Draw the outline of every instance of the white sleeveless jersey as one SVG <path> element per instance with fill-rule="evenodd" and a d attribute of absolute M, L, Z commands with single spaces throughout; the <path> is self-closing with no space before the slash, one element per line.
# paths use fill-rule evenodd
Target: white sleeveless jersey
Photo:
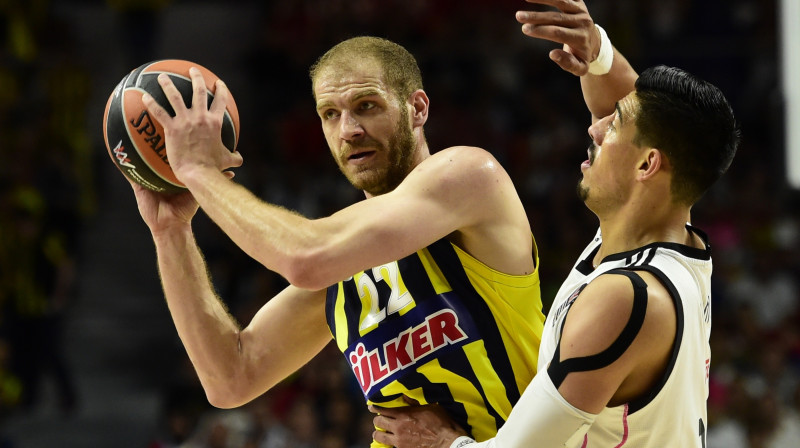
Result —
<path fill-rule="evenodd" d="M 705 250 L 672 243 L 655 243 L 631 251 L 607 256 L 596 269 L 592 269 L 592 260 L 601 244 L 601 235 L 599 229 L 594 239 L 586 248 L 559 290 L 548 314 L 539 353 L 538 370 L 545 373 L 557 347 L 563 320 L 582 287 L 600 275 L 613 269 L 622 268 L 647 271 L 659 278 L 669 291 L 675 303 L 677 314 L 676 336 L 670 361 L 662 379 L 649 395 L 620 406 L 605 409 L 600 413 L 584 438 L 576 447 L 583 448 L 606 448 L 705 447 L 705 435 L 707 423 L 708 372 L 710 360 L 711 300 L 711 279 L 712 265 L 707 237 L 703 232 L 687 224 L 687 229 L 699 236 L 705 242 Z"/>

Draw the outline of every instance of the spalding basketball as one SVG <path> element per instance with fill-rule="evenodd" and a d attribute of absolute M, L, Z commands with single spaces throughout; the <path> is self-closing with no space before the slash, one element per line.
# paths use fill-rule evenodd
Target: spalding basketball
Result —
<path fill-rule="evenodd" d="M 193 92 L 189 69 L 196 66 L 201 72 L 205 80 L 209 107 L 213 99 L 217 76 L 207 69 L 189 61 L 172 59 L 149 62 L 132 71 L 120 81 L 111 94 L 106 105 L 103 122 L 104 139 L 110 157 L 126 177 L 150 190 L 166 193 L 175 193 L 185 191 L 185 187 L 175 176 L 170 167 L 167 156 L 163 127 L 147 110 L 142 101 L 142 94 L 147 93 L 173 117 L 174 111 L 157 80 L 159 74 L 166 73 L 181 94 L 187 107 L 191 106 Z M 229 95 L 221 133 L 222 142 L 229 150 L 234 151 L 239 136 L 239 120 L 238 111 L 233 98 Z"/>

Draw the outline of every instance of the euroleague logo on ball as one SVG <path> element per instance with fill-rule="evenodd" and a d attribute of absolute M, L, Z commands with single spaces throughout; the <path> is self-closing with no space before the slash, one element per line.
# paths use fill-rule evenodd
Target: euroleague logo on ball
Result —
<path fill-rule="evenodd" d="M 147 93 L 172 116 L 176 115 L 157 80 L 159 74 L 166 73 L 180 93 L 187 108 L 191 106 L 193 91 L 189 70 L 193 66 L 201 70 L 206 86 L 208 106 L 213 100 L 217 75 L 198 64 L 183 60 L 171 59 L 146 63 L 127 74 L 113 90 L 106 104 L 103 121 L 104 140 L 109 155 L 114 163 L 127 178 L 155 192 L 174 193 L 185 191 L 185 186 L 176 178 L 169 165 L 163 126 L 152 118 L 142 101 L 142 96 Z M 231 151 L 235 150 L 239 133 L 239 115 L 233 97 L 229 95 L 222 125 L 221 138 L 225 147 Z"/>

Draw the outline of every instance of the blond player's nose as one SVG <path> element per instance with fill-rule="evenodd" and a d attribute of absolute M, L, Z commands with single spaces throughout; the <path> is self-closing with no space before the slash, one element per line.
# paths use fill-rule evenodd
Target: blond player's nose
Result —
<path fill-rule="evenodd" d="M 363 134 L 363 129 L 357 118 L 347 111 L 343 111 L 341 116 L 340 123 L 340 134 L 342 139 L 346 140 L 350 140 Z"/>

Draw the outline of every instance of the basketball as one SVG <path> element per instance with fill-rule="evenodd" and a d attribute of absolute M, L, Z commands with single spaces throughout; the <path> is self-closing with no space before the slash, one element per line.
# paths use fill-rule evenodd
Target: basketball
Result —
<path fill-rule="evenodd" d="M 214 97 L 216 74 L 198 64 L 183 60 L 171 59 L 150 62 L 142 65 L 125 76 L 113 90 L 106 104 L 103 120 L 103 131 L 106 148 L 113 162 L 127 178 L 153 191 L 164 193 L 175 193 L 186 191 L 186 187 L 176 178 L 170 167 L 167 157 L 163 126 L 150 115 L 142 101 L 142 96 L 147 93 L 173 117 L 174 111 L 157 80 L 159 74 L 166 73 L 182 96 L 187 107 L 191 106 L 193 92 L 189 69 L 194 66 L 200 70 L 205 81 L 209 107 Z M 239 115 L 233 96 L 229 95 L 221 133 L 222 142 L 229 150 L 234 151 L 238 140 L 239 130 Z"/>

